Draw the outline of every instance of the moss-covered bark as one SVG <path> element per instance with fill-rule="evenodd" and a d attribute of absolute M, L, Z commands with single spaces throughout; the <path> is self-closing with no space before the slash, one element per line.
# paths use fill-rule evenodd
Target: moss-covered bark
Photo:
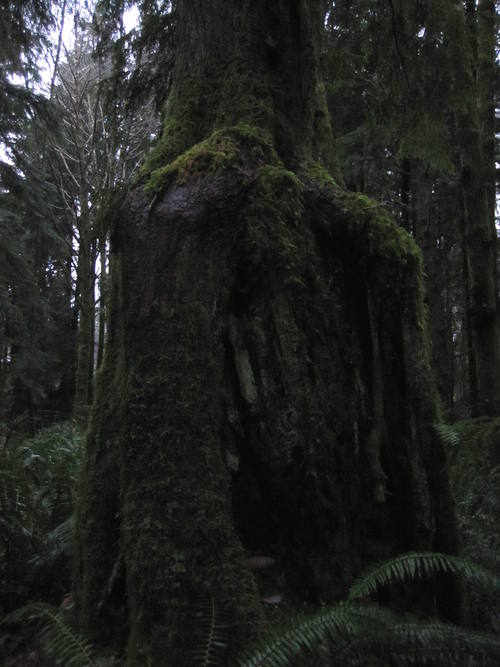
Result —
<path fill-rule="evenodd" d="M 229 20 L 221 2 L 207 0 L 190 33 L 186 26 L 192 2 L 180 3 L 181 56 L 162 141 L 144 168 L 143 181 L 127 196 L 114 237 L 114 326 L 103 365 L 81 490 L 79 563 L 75 587 L 82 623 L 96 627 L 122 606 L 128 613 L 127 665 L 192 666 L 197 603 L 208 593 L 228 623 L 228 664 L 234 664 L 234 653 L 262 629 L 263 613 L 259 599 L 277 585 L 290 602 L 332 600 L 343 594 L 362 564 L 402 549 L 455 549 L 456 537 L 442 449 L 431 428 L 438 416 L 428 368 L 419 252 L 410 238 L 372 200 L 343 192 L 332 176 L 329 135 L 321 132 L 318 110 L 323 104 L 317 67 L 318 3 L 242 3 Z M 221 105 L 217 112 L 201 113 L 200 88 L 187 89 L 185 44 L 191 49 L 191 76 L 203 81 L 212 56 L 221 68 L 213 80 Z M 251 556 L 272 556 L 275 570 L 267 578 L 255 577 L 247 559 Z M 297 62 L 292 35 L 304 62 L 289 92 L 276 85 Z M 234 44 L 221 28 L 230 20 L 237 29 Z M 231 43 L 215 46 L 213 30 Z M 195 125 L 181 126 L 180 108 Z M 271 51 L 284 44 L 278 65 Z M 234 52 L 238 39 L 244 45 L 240 60 Z M 95 591 L 116 589 L 100 599 Z"/>

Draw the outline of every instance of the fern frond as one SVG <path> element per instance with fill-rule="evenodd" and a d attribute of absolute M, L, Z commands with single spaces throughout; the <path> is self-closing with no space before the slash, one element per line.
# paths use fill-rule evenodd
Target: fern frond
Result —
<path fill-rule="evenodd" d="M 434 423 L 434 429 L 438 435 L 443 444 L 453 447 L 459 446 L 460 441 L 460 437 L 456 429 L 451 425 L 443 423 Z"/>
<path fill-rule="evenodd" d="M 57 609 L 49 605 L 41 603 L 31 603 L 12 612 L 2 619 L 1 624 L 8 624 L 36 623 L 39 629 L 37 635 L 46 656 L 54 660 L 56 664 L 71 667 L 93 667 L 95 663 L 92 657 L 92 649 L 89 643 L 63 621 L 59 614 Z"/>
<path fill-rule="evenodd" d="M 401 616 L 392 610 L 375 604 L 357 603 L 347 602 L 346 606 L 358 620 L 360 631 L 344 642 L 331 642 L 329 648 L 329 654 L 335 658 L 335 664 L 355 665 L 359 663 L 365 664 L 367 655 L 375 655 L 379 657 L 384 657 L 390 655 L 393 649 L 399 646 L 398 640 L 395 636 L 394 629 L 401 621 Z"/>
<path fill-rule="evenodd" d="M 460 575 L 472 584 L 500 591 L 500 578 L 478 565 L 464 558 L 435 552 L 409 552 L 370 567 L 355 581 L 349 592 L 349 600 L 364 598 L 377 592 L 379 588 L 394 583 L 402 583 L 430 577 L 440 573 L 448 573 Z"/>
<path fill-rule="evenodd" d="M 73 544 L 74 520 L 73 514 L 62 522 L 47 534 L 45 547 L 41 549 L 28 561 L 28 565 L 34 568 L 35 574 L 37 569 L 50 566 L 57 562 L 58 559 L 63 556 L 67 558 L 71 556 Z"/>
<path fill-rule="evenodd" d="M 193 652 L 192 658 L 196 667 L 216 667 L 223 664 L 223 660 L 227 646 L 227 626 L 224 622 L 223 613 L 217 608 L 215 599 L 213 593 L 209 593 L 201 600 L 197 614 L 198 622 L 197 634 L 199 638 L 196 647 Z"/>
<path fill-rule="evenodd" d="M 367 656 L 372 655 L 401 665 L 410 664 L 448 665 L 452 667 L 461 662 L 465 656 L 499 661 L 500 655 L 500 640 L 491 635 L 448 624 L 425 622 L 409 615 L 403 621 L 396 613 L 377 605 L 356 604 L 347 602 L 295 622 L 285 631 L 277 632 L 262 643 L 250 654 L 239 662 L 239 667 L 290 667 L 295 658 L 307 652 L 312 653 L 320 647 L 327 647 L 332 664 L 347 665 L 365 664 Z"/>
<path fill-rule="evenodd" d="M 335 606 L 305 617 L 299 617 L 285 630 L 277 631 L 262 642 L 250 653 L 242 658 L 239 663 L 240 667 L 288 667 L 293 659 L 305 652 L 314 653 L 323 645 L 333 646 L 339 651 L 346 648 L 354 639 L 365 635 L 369 624 L 376 626 L 373 633 L 373 637 L 385 631 L 388 625 L 388 615 L 394 623 L 394 615 L 387 610 L 387 616 L 378 608 L 374 614 L 374 606 L 340 603 Z"/>
<path fill-rule="evenodd" d="M 473 656 L 492 659 L 496 659 L 495 665 L 500 657 L 500 639 L 492 635 L 448 624 L 434 623 L 411 622 L 394 625 L 394 635 L 399 643 L 399 650 L 393 650 L 393 655 L 398 655 L 398 664 L 404 664 L 404 658 L 416 658 L 422 664 L 430 664 L 455 665 L 465 656 Z"/>

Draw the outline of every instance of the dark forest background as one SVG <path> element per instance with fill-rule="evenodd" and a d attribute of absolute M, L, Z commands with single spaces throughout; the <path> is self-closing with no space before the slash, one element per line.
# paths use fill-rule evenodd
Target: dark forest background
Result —
<path fill-rule="evenodd" d="M 138 22 L 132 29 L 123 18 L 128 6 L 119 0 L 83 6 L 69 0 L 2 3 L 0 15 L 0 616 L 34 600 L 63 605 L 71 588 L 72 520 L 76 483 L 95 378 L 102 361 L 107 328 L 110 239 L 118 203 L 158 136 L 175 58 L 175 3 L 144 0 L 138 7 Z M 336 147 L 346 189 L 372 196 L 411 234 L 422 251 L 432 367 L 442 406 L 441 435 L 449 451 L 450 471 L 466 555 L 500 574 L 500 487 L 500 349 L 497 272 L 498 125 L 500 121 L 497 6 L 493 1 L 414 0 L 339 0 L 325 3 L 322 66 Z M 480 628 L 496 632 L 500 624 L 500 606 L 471 596 L 470 606 Z M 28 656 L 25 635 L 7 631 L 0 644 L 0 653 Z M 6 664 L 43 664 L 13 661 Z"/>

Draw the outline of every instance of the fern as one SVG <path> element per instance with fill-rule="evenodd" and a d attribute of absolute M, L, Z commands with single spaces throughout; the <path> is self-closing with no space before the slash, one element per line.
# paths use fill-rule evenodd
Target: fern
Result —
<path fill-rule="evenodd" d="M 193 652 L 193 660 L 196 667 L 214 667 L 223 663 L 223 659 L 226 651 L 227 645 L 226 639 L 227 635 L 227 624 L 224 623 L 223 614 L 217 608 L 213 593 L 209 593 L 200 600 L 198 611 L 196 615 L 198 620 L 198 633 L 199 639 L 196 647 Z"/>
<path fill-rule="evenodd" d="M 72 552 L 74 532 L 74 518 L 72 514 L 70 516 L 48 533 L 46 537 L 46 543 L 28 562 L 28 566 L 33 569 L 35 576 L 38 571 L 55 566 L 61 558 L 69 559 Z"/>
<path fill-rule="evenodd" d="M 443 444 L 448 446 L 455 447 L 459 445 L 460 441 L 460 437 L 456 429 L 452 426 L 448 424 L 442 423 L 434 423 L 434 429 L 443 443 Z"/>
<path fill-rule="evenodd" d="M 390 611 L 374 606 L 360 605 L 348 603 L 340 603 L 335 606 L 308 616 L 295 618 L 287 629 L 275 632 L 271 635 L 240 661 L 240 667 L 285 667 L 291 664 L 292 660 L 305 652 L 313 654 L 326 643 L 336 646 L 338 650 L 347 651 L 348 647 L 354 647 L 356 640 L 362 637 L 366 637 L 367 629 L 372 628 L 371 638 L 381 637 L 389 625 L 388 617 L 392 623 L 396 618 Z"/>
<path fill-rule="evenodd" d="M 378 591 L 380 587 L 391 583 L 413 581 L 440 573 L 450 573 L 463 576 L 469 581 L 491 589 L 500 590 L 499 578 L 464 558 L 437 553 L 407 553 L 370 568 L 353 584 L 347 601 L 309 616 L 296 619 L 286 628 L 271 635 L 240 660 L 239 667 L 289 667 L 297 657 L 305 653 L 312 654 L 325 649 L 335 664 L 355 665 L 364 663 L 370 654 L 401 664 L 455 665 L 466 656 L 478 656 L 499 661 L 500 657 L 500 640 L 490 635 L 443 623 L 425 622 L 410 615 L 403 617 L 379 605 L 364 603 L 363 599 Z"/>
<path fill-rule="evenodd" d="M 422 664 L 435 664 L 438 656 L 441 664 L 456 664 L 459 658 L 472 655 L 500 659 L 500 640 L 491 634 L 478 632 L 470 629 L 442 623 L 409 622 L 396 625 L 392 630 L 399 643 L 399 662 L 406 656 L 417 656 Z"/>
<path fill-rule="evenodd" d="M 325 664 L 348 665 L 365 664 L 368 655 L 373 655 L 399 665 L 412 664 L 446 665 L 455 666 L 465 657 L 477 656 L 484 665 L 484 659 L 500 659 L 500 640 L 493 636 L 448 624 L 425 622 L 408 615 L 403 622 L 400 616 L 378 605 L 358 605 L 348 601 L 330 609 L 292 623 L 288 629 L 270 636 L 250 654 L 239 661 L 239 667 L 291 667 L 295 658 L 307 653 L 313 654 L 321 647 L 327 648 L 329 658 Z M 468 665 L 478 664 L 469 660 Z"/>
<path fill-rule="evenodd" d="M 64 622 L 57 609 L 49 605 L 40 603 L 32 603 L 16 610 L 7 615 L 0 623 L 5 624 L 16 624 L 35 623 L 38 627 L 37 637 L 46 656 L 54 660 L 56 664 L 71 667 L 93 667 L 97 664 L 93 661 L 91 645 Z"/>
<path fill-rule="evenodd" d="M 69 422 L 42 429 L 34 438 L 12 442 L 0 452 L 0 613 L 22 605 L 31 597 L 38 597 L 41 582 L 54 581 L 51 590 L 54 600 L 70 585 L 70 562 L 72 543 L 70 523 L 72 510 L 74 488 L 84 437 Z"/>
<path fill-rule="evenodd" d="M 476 564 L 464 558 L 445 554 L 431 552 L 423 553 L 415 553 L 409 552 L 375 565 L 366 570 L 354 583 L 349 592 L 349 601 L 367 597 L 376 592 L 379 588 L 395 582 L 400 583 L 431 577 L 439 573 L 448 573 L 460 575 L 467 581 L 484 588 L 500 590 L 500 578 Z"/>

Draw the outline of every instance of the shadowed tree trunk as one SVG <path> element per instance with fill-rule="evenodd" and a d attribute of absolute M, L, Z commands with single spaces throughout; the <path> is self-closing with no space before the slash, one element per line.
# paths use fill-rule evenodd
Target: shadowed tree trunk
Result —
<path fill-rule="evenodd" d="M 178 3 L 178 57 L 163 135 L 121 209 L 112 241 L 111 302 L 108 342 L 98 382 L 80 493 L 75 598 L 82 626 L 109 639 L 126 628 L 127 665 L 191 666 L 196 607 L 207 592 L 229 622 L 229 665 L 238 649 L 262 631 L 263 615 L 259 598 L 269 592 L 248 566 L 249 555 L 273 556 L 282 592 L 291 601 L 331 601 L 342 595 L 363 564 L 407 548 L 455 550 L 456 538 L 443 451 L 431 428 L 438 416 L 428 368 L 421 283 L 421 255 L 409 236 L 369 198 L 344 192 L 339 184 L 318 62 L 322 24 L 321 2 L 238 1 L 229 13 L 223 0 L 184 0 Z M 450 588 L 450 609 L 457 602 Z"/>
<path fill-rule="evenodd" d="M 491 0 L 480 0 L 477 4 L 471 0 L 466 3 L 466 9 L 469 31 L 471 97 L 461 121 L 460 133 L 462 170 L 461 191 L 463 245 L 467 301 L 466 305 L 469 345 L 469 373 L 471 377 L 471 415 L 498 415 L 500 411 L 500 334 L 498 318 L 497 271 L 497 233 L 495 223 L 496 194 L 495 190 L 494 109 L 496 20 L 495 3 Z"/>
<path fill-rule="evenodd" d="M 94 286 L 95 282 L 95 256 L 92 246 L 91 233 L 87 202 L 88 192 L 84 191 L 80 198 L 82 211 L 79 220 L 80 230 L 77 272 L 78 324 L 76 339 L 76 356 L 75 391 L 73 409 L 73 416 L 84 424 L 89 414 L 89 405 L 91 398 L 91 387 L 93 372 L 93 342 L 95 322 Z"/>

